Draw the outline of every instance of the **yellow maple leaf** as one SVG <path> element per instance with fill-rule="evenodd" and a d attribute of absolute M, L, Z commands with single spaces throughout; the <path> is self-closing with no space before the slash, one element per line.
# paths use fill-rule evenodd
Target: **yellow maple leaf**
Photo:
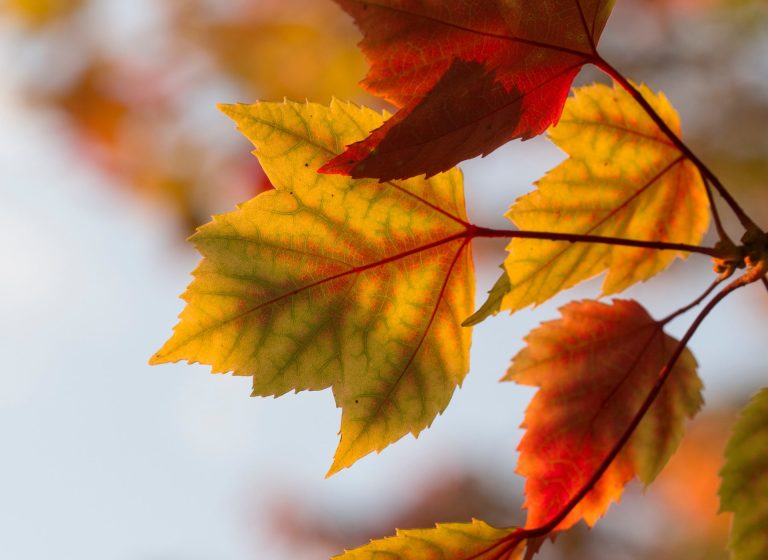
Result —
<path fill-rule="evenodd" d="M 506 215 L 520 229 L 678 243 L 699 244 L 709 224 L 708 201 L 705 188 L 696 167 L 686 159 L 628 93 L 622 89 L 599 84 L 578 89 L 566 105 L 561 121 L 548 134 L 570 157 L 537 182 L 538 190 L 519 198 Z M 555 242 L 514 238 L 508 246 L 509 254 L 504 264 L 505 270 L 486 305 L 466 323 L 473 324 L 502 309 L 513 311 L 541 303 L 563 290 L 608 270 L 602 289 L 603 295 L 618 293 L 637 282 L 646 280 L 666 268 L 677 257 L 686 258 L 686 253 L 591 243 Z M 642 95 L 679 136 L 680 130 L 678 115 L 663 94 L 655 95 L 646 86 L 638 86 Z"/>
<path fill-rule="evenodd" d="M 430 178 L 386 183 L 317 174 L 316 169 L 363 131 L 378 126 L 384 117 L 371 110 L 335 101 L 329 107 L 308 103 L 262 103 L 222 107 L 257 148 L 255 152 L 275 189 L 259 195 L 232 213 L 217 216 L 191 238 L 203 257 L 183 298 L 188 302 L 173 335 L 150 363 L 184 360 L 212 365 L 212 371 L 253 376 L 253 395 L 280 395 L 292 390 L 317 390 L 332 387 L 337 405 L 342 408 L 341 440 L 329 475 L 373 451 L 379 451 L 409 432 L 416 436 L 443 411 L 468 370 L 471 331 L 460 326 L 461 320 L 473 307 L 474 280 L 460 171 L 455 170 Z"/>

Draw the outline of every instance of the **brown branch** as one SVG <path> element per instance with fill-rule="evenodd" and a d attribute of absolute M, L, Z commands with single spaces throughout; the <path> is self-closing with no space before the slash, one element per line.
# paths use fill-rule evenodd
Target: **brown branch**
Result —
<path fill-rule="evenodd" d="M 663 319 L 659 321 L 660 324 L 665 325 L 686 312 L 702 303 L 714 290 L 717 286 L 733 274 L 733 269 L 729 268 L 725 272 L 721 273 L 701 295 L 689 304 L 679 309 Z"/>
<path fill-rule="evenodd" d="M 704 254 L 716 258 L 721 258 L 727 256 L 725 251 L 716 247 L 706 247 L 687 244 L 655 241 L 638 240 L 583 234 L 520 230 L 495 229 L 471 226 L 467 230 L 468 237 L 501 238 L 516 238 L 555 241 L 563 241 L 571 243 L 588 243 L 634 247 L 658 250 L 671 250 L 683 252 Z"/>
<path fill-rule="evenodd" d="M 668 125 L 629 80 L 606 61 L 598 55 L 591 61 L 594 65 L 608 75 L 629 93 L 670 140 L 699 170 L 704 177 L 709 180 L 737 217 L 744 228 L 750 230 L 759 229 L 755 222 L 744 211 L 717 177 L 706 165 Z"/>
<path fill-rule="evenodd" d="M 699 172 L 703 182 L 711 210 L 713 219 L 720 241 L 733 245 L 733 243 L 725 229 L 722 223 L 719 213 L 712 191 L 710 183 L 699 168 Z"/>

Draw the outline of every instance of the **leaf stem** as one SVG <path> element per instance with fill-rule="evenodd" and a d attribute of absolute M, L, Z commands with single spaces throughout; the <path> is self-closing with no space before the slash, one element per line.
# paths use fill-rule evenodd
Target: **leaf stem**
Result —
<path fill-rule="evenodd" d="M 595 66 L 608 75 L 628 92 L 676 147 L 698 168 L 702 175 L 712 184 L 719 194 L 726 202 L 737 217 L 743 227 L 747 230 L 759 229 L 755 222 L 748 216 L 717 177 L 706 165 L 669 126 L 660 116 L 630 81 L 604 59 L 600 55 L 596 55 L 592 62 Z"/>
<path fill-rule="evenodd" d="M 722 282 L 732 275 L 734 269 L 730 268 L 717 277 L 703 293 L 691 303 L 677 310 L 658 322 L 664 326 L 665 325 L 703 302 L 714 290 Z"/>
<path fill-rule="evenodd" d="M 564 241 L 572 243 L 589 243 L 633 247 L 660 250 L 670 250 L 707 255 L 716 258 L 726 257 L 726 250 L 715 247 L 706 247 L 687 244 L 645 240 L 637 240 L 603 236 L 583 234 L 537 231 L 487 228 L 470 225 L 467 230 L 467 235 L 471 237 L 498 238 L 511 238 L 534 239 L 554 241 Z"/>
<path fill-rule="evenodd" d="M 765 278 L 766 269 L 764 262 L 760 262 L 719 291 L 708 303 L 696 317 L 676 346 L 672 354 L 660 372 L 654 385 L 636 414 L 619 439 L 590 478 L 557 514 L 545 524 L 531 529 L 519 529 L 498 541 L 481 553 L 473 556 L 466 560 L 477 558 L 503 544 L 502 553 L 515 548 L 524 540 L 549 535 L 590 492 L 630 439 L 661 391 L 688 343 L 704 320 L 719 303 L 734 291 L 758 280 Z"/>
<path fill-rule="evenodd" d="M 720 240 L 728 244 L 733 245 L 733 243 L 728 234 L 723 226 L 715 200 L 712 191 L 710 183 L 700 169 L 699 170 L 709 203 L 714 223 Z"/>

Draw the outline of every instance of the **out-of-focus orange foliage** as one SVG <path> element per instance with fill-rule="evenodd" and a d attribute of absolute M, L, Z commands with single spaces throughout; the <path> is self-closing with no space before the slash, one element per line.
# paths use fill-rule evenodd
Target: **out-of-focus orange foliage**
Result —
<path fill-rule="evenodd" d="M 83 4 L 83 0 L 0 0 L 0 13 L 6 11 L 17 18 L 22 22 L 32 28 L 39 28 L 39 27 L 71 14 Z"/>
<path fill-rule="evenodd" d="M 727 540 L 731 514 L 718 514 L 720 505 L 717 493 L 721 483 L 719 472 L 723 463 L 723 451 L 737 413 L 730 411 L 715 411 L 697 418 L 689 427 L 677 452 L 673 455 L 665 469 L 651 488 L 650 494 L 660 497 L 674 516 L 685 521 L 686 532 L 690 534 L 690 538 L 704 538 L 716 540 L 724 545 Z"/>
<path fill-rule="evenodd" d="M 96 148 L 111 150 L 116 149 L 119 139 L 121 126 L 131 110 L 131 100 L 119 97 L 116 88 L 110 87 L 115 85 L 112 65 L 106 62 L 93 61 L 68 88 L 54 94 L 45 101 L 59 107 L 70 117 L 85 141 L 92 142 Z"/>
<path fill-rule="evenodd" d="M 333 97 L 344 99 L 361 99 L 362 91 L 356 83 L 365 75 L 366 63 L 356 45 L 359 35 L 350 21 L 333 2 L 313 0 L 268 0 L 249 4 L 225 17 L 211 17 L 198 9 L 183 11 L 178 19 L 180 33 L 185 34 L 194 42 L 204 48 L 223 72 L 244 82 L 248 92 L 261 99 L 279 100 L 285 97 L 296 101 L 307 100 L 326 103 Z"/>
<path fill-rule="evenodd" d="M 256 161 L 215 110 L 216 102 L 290 97 L 326 101 L 333 95 L 358 101 L 369 100 L 356 83 L 365 74 L 364 60 L 356 48 L 357 34 L 350 20 L 331 2 L 293 0 L 249 2 L 223 0 L 214 6 L 200 0 L 171 0 L 154 6 L 138 20 L 132 43 L 114 39 L 108 30 L 121 27 L 119 2 L 114 1 L 115 10 L 106 10 L 102 30 L 93 27 L 92 10 L 105 0 L 0 0 L 0 11 L 11 16 L 11 24 L 18 22 L 17 48 L 40 51 L 40 71 L 26 76 L 18 96 L 43 109 L 52 109 L 64 116 L 71 129 L 75 153 L 142 197 L 173 212 L 186 235 L 210 217 L 271 187 Z M 205 118 L 221 119 L 221 129 L 208 131 Z M 43 69 L 64 68 L 53 77 Z M 77 53 L 77 64 L 71 63 L 71 53 Z"/>
<path fill-rule="evenodd" d="M 183 100 L 181 92 L 174 92 L 169 83 L 167 69 L 162 65 L 138 64 L 127 58 L 103 59 L 96 56 L 67 86 L 42 95 L 32 91 L 31 97 L 36 103 L 56 108 L 67 117 L 74 140 L 74 147 L 81 156 L 142 196 L 173 211 L 186 232 L 190 232 L 218 208 L 222 201 L 234 198 L 231 202 L 248 198 L 269 187 L 265 175 L 247 154 L 235 154 L 217 149 L 208 142 L 205 135 L 193 136 L 183 133 L 183 116 L 179 106 Z"/>

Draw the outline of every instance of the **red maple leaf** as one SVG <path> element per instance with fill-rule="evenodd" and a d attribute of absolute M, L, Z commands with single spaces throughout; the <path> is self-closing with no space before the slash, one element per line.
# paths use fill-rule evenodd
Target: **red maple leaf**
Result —
<path fill-rule="evenodd" d="M 336 0 L 354 19 L 365 36 L 360 45 L 372 66 L 363 86 L 402 108 L 367 138 L 352 145 L 321 168 L 320 172 L 392 180 L 423 174 L 430 176 L 449 168 L 461 160 L 487 154 L 510 139 L 536 137 L 558 120 L 574 77 L 585 63 L 595 60 L 597 42 L 615 0 L 517 0 L 513 2 L 464 0 L 447 3 L 430 0 Z"/>
<path fill-rule="evenodd" d="M 638 412 L 678 344 L 676 340 L 664 333 L 665 322 L 654 321 L 639 304 L 630 300 L 615 300 L 612 304 L 590 301 L 572 302 L 560 310 L 563 318 L 543 324 L 526 336 L 527 346 L 514 359 L 504 379 L 540 388 L 527 408 L 524 424 L 526 432 L 519 445 L 520 455 L 517 472 L 526 477 L 526 505 L 529 509 L 527 527 L 537 527 L 555 518 L 594 474 L 622 436 Z M 693 417 L 702 405 L 701 388 L 694 357 L 686 350 L 675 364 L 670 377 L 627 443 L 590 490 L 557 526 L 564 531 L 582 518 L 591 526 L 604 514 L 612 501 L 618 501 L 626 483 L 636 475 L 647 485 L 652 482 L 674 452 L 682 436 L 685 419 Z"/>

